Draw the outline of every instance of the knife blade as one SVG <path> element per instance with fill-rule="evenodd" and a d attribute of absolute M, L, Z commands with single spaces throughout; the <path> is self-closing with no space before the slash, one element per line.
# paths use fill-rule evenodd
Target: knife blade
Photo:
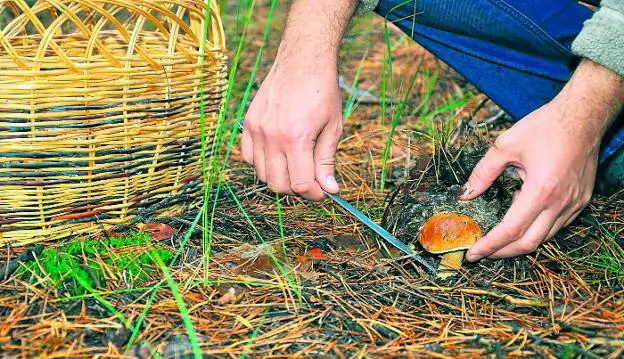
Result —
<path fill-rule="evenodd" d="M 363 213 L 355 208 L 350 203 L 343 199 L 340 195 L 327 192 L 323 192 L 336 203 L 352 215 L 358 219 L 358 220 L 376 233 L 386 241 L 396 248 L 407 254 L 421 264 L 430 272 L 435 274 L 437 271 L 428 261 L 413 251 L 406 245 L 400 241 L 394 236 L 376 223 Z"/>

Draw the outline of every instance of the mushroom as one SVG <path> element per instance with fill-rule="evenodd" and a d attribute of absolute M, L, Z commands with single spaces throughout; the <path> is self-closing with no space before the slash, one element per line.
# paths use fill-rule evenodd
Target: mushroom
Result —
<path fill-rule="evenodd" d="M 440 212 L 428 219 L 421 230 L 419 236 L 419 242 L 427 252 L 438 254 L 443 254 L 438 270 L 438 277 L 445 279 L 455 274 L 461 267 L 465 252 L 468 249 L 483 235 L 480 226 L 472 217 L 462 214 L 450 212 Z"/>

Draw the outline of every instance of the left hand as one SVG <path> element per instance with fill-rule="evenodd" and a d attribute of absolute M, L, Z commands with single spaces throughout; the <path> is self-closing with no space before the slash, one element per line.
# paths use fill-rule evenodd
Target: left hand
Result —
<path fill-rule="evenodd" d="M 496 258 L 510 257 L 535 251 L 542 242 L 552 237 L 576 218 L 589 202 L 592 193 L 596 175 L 601 138 L 616 116 L 624 99 L 623 81 L 618 83 L 613 101 L 606 100 L 593 90 L 603 84 L 596 84 L 596 72 L 589 71 L 599 66 L 593 63 L 585 63 L 557 97 L 549 103 L 530 114 L 499 137 L 493 146 L 475 168 L 465 187 L 466 191 L 460 198 L 464 200 L 474 199 L 487 190 L 501 173 L 509 166 L 515 167 L 523 182 L 522 188 L 515 193 L 513 203 L 501 222 L 467 252 L 467 260 L 475 261 L 485 257 Z M 616 82 L 623 80 L 609 71 L 609 76 L 614 75 Z"/>

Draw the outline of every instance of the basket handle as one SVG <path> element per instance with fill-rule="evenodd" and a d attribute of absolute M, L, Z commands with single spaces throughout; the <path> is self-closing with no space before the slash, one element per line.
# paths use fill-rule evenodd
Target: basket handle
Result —
<path fill-rule="evenodd" d="M 190 26 L 196 37 L 201 40 L 205 38 L 211 40 L 214 46 L 221 49 L 225 49 L 225 36 L 222 21 L 220 15 L 220 3 L 216 0 L 202 0 L 201 2 L 205 8 L 209 8 L 210 10 L 210 15 L 208 32 L 207 36 L 203 36 L 206 18 L 195 17 L 191 16 Z M 205 9 L 202 11 L 205 15 Z"/>
<path fill-rule="evenodd" d="M 8 54 L 18 66 L 24 70 L 39 70 L 44 59 L 48 48 L 52 49 L 62 62 L 71 70 L 77 73 L 81 72 L 73 62 L 65 53 L 59 44 L 54 41 L 54 35 L 66 21 L 73 22 L 79 33 L 89 39 L 89 44 L 86 56 L 90 56 L 95 46 L 115 66 L 122 66 L 121 62 L 114 58 L 98 38 L 99 32 L 107 21 L 114 26 L 123 40 L 127 42 L 129 49 L 128 55 L 135 52 L 157 69 L 161 67 L 136 43 L 136 37 L 131 35 L 114 17 L 114 16 L 104 5 L 115 6 L 128 9 L 153 22 L 165 36 L 173 36 L 151 13 L 157 12 L 169 19 L 178 28 L 182 29 L 196 41 L 197 47 L 201 48 L 202 38 L 210 39 L 213 46 L 219 49 L 225 49 L 225 37 L 222 23 L 219 13 L 219 5 L 217 0 L 205 0 L 189 2 L 173 0 L 155 1 L 146 0 L 129 2 L 122 0 L 75 0 L 69 3 L 58 0 L 38 1 L 32 8 L 23 0 L 7 0 L 16 5 L 22 13 L 11 21 L 4 29 L 0 29 L 0 47 L 4 47 Z M 28 23 L 32 24 L 41 37 L 41 41 L 38 51 L 34 57 L 35 61 L 34 68 L 30 68 L 21 60 L 7 39 L 26 27 Z M 61 13 L 47 30 L 36 16 L 37 12 L 60 9 Z M 86 9 L 98 13 L 102 16 L 100 23 L 94 27 L 92 23 L 86 24 L 75 14 Z M 190 25 L 186 24 L 167 8 L 171 5 L 177 5 L 185 8 L 189 11 Z M 181 45 L 176 45 L 177 50 L 190 60 L 194 57 L 188 50 Z M 203 36 L 207 8 L 210 8 L 208 33 L 206 37 Z"/>

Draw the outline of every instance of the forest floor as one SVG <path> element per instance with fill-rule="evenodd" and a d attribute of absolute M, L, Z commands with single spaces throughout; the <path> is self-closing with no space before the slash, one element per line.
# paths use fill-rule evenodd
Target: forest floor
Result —
<path fill-rule="evenodd" d="M 236 145 L 224 174 L 225 184 L 217 201 L 210 247 L 201 239 L 208 228 L 196 221 L 201 203 L 179 218 L 164 218 L 137 227 L 149 236 L 132 235 L 120 244 L 103 236 L 104 246 L 94 253 L 84 253 L 85 238 L 54 247 L 78 257 L 78 267 L 98 263 L 98 276 L 85 268 L 83 277 L 67 278 L 42 266 L 26 265 L 0 282 L 0 353 L 22 357 L 172 357 L 186 352 L 189 358 L 198 346 L 205 357 L 451 357 L 533 357 L 586 358 L 621 357 L 624 350 L 624 215 L 624 194 L 594 198 L 579 219 L 532 255 L 498 261 L 486 260 L 465 266 L 458 275 L 445 281 L 430 277 L 413 260 L 388 258 L 379 249 L 379 239 L 329 200 L 314 204 L 292 197 L 277 198 L 258 182 L 251 167 L 243 163 Z M 449 68 L 391 26 L 389 32 L 393 62 L 394 92 L 387 90 L 388 116 L 383 116 L 381 91 L 386 43 L 382 19 L 372 15 L 359 21 L 346 37 L 340 56 L 341 86 L 347 108 L 344 135 L 338 148 L 337 169 L 342 196 L 376 221 L 381 221 L 389 193 L 406 180 L 407 169 L 432 152 L 434 137 L 445 143 L 462 140 L 456 135 L 469 132 L 487 143 L 511 125 L 497 107 Z M 233 121 L 261 44 L 270 4 L 258 4 L 253 12 L 227 121 Z M 277 50 L 287 7 L 278 4 L 252 91 L 252 97 L 269 69 Z M 223 11 L 231 59 L 242 31 L 235 3 Z M 31 249 L 42 259 L 41 248 L 5 249 L 0 260 L 7 262 Z M 393 115 L 402 101 L 406 106 L 393 127 Z M 413 91 L 405 94 L 412 75 L 416 77 Z M 156 249 L 169 265 L 153 259 Z"/>

